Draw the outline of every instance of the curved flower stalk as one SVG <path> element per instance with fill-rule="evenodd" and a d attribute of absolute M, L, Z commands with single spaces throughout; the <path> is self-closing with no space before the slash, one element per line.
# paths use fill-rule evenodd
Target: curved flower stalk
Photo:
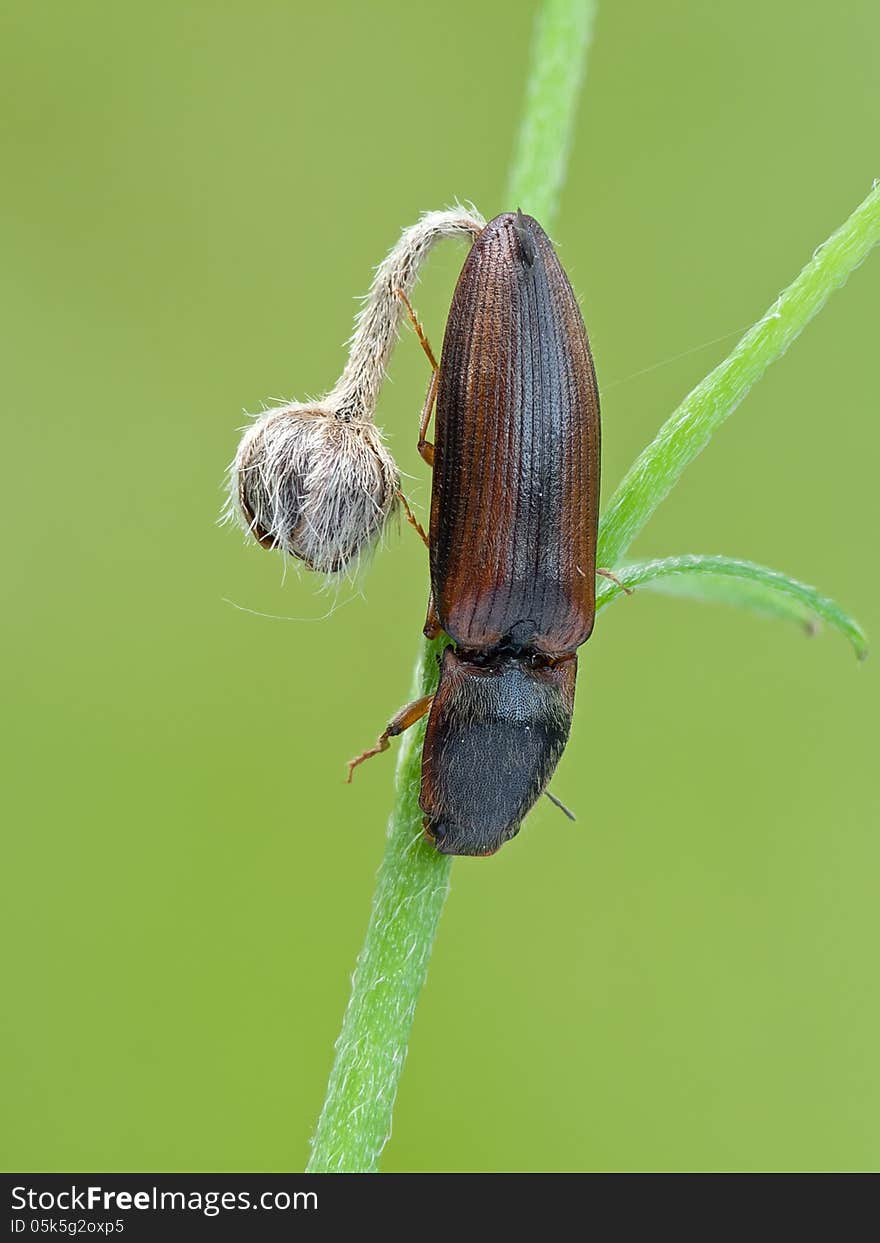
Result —
<path fill-rule="evenodd" d="M 236 516 L 244 530 L 267 549 L 279 549 L 320 573 L 335 574 L 349 570 L 376 540 L 399 497 L 400 473 L 374 421 L 375 408 L 406 307 L 400 295 L 409 296 L 429 250 L 442 238 L 475 238 L 485 223 L 474 209 L 456 208 L 424 214 L 416 224 L 407 229 L 377 269 L 349 343 L 349 356 L 339 380 L 327 394 L 313 401 L 291 403 L 263 412 L 245 432 L 229 472 L 227 516 Z"/>

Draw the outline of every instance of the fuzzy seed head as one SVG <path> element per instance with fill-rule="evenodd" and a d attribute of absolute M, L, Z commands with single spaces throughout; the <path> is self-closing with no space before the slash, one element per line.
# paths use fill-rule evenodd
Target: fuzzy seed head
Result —
<path fill-rule="evenodd" d="M 373 546 L 396 502 L 400 474 L 377 429 L 371 422 L 350 422 L 339 418 L 332 407 L 296 403 L 264 413 L 245 433 L 230 471 L 229 506 L 245 529 L 265 548 L 278 549 L 304 562 L 311 570 L 334 575 L 355 567 L 359 557 Z"/>

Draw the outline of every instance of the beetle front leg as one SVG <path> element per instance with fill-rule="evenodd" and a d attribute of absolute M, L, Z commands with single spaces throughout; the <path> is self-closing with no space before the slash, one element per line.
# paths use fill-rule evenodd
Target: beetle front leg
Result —
<path fill-rule="evenodd" d="M 425 439 L 437 394 L 439 374 L 439 366 L 423 328 L 405 292 L 398 288 L 395 293 L 405 306 L 412 324 L 432 369 L 432 375 L 420 420 L 418 450 L 423 459 L 429 466 L 433 467 L 434 457 L 434 445 Z"/>
<path fill-rule="evenodd" d="M 434 695 L 428 695 L 408 704 L 397 713 L 377 740 L 375 745 L 348 762 L 348 771 L 347 782 L 351 783 L 354 769 L 366 760 L 388 749 L 390 738 L 398 736 L 420 720 L 429 711 Z"/>

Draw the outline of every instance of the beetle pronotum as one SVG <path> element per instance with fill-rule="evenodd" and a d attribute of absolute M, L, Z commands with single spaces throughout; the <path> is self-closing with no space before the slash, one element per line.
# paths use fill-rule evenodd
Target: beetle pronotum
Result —
<path fill-rule="evenodd" d="M 567 741 L 573 708 L 578 648 L 590 637 L 594 620 L 600 460 L 599 398 L 591 354 L 578 304 L 549 239 L 535 220 L 518 212 L 496 216 L 477 237 L 458 280 L 446 328 L 440 365 L 434 367 L 420 426 L 419 449 L 434 469 L 429 540 L 432 591 L 425 631 L 429 638 L 445 632 L 452 641 L 442 654 L 437 692 L 406 707 L 395 717 L 373 747 L 349 763 L 349 780 L 355 765 L 387 748 L 389 740 L 429 713 L 423 752 L 420 802 L 427 837 L 445 854 L 490 855 L 517 833 L 523 819 L 545 789 Z M 436 400 L 435 444 L 425 438 Z"/>

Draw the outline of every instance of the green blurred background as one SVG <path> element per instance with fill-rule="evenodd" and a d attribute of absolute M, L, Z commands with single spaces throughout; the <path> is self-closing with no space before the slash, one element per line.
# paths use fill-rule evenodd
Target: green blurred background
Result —
<path fill-rule="evenodd" d="M 215 522 L 244 409 L 323 391 L 337 376 L 356 303 L 383 253 L 420 211 L 470 197 L 487 216 L 499 212 L 525 78 L 532 12 L 529 3 L 280 2 L 30 5 L 17 2 L 4 15 L 0 59 L 8 102 L 3 159 L 6 512 L 4 676 L 4 1169 L 280 1170 L 304 1165 L 381 855 L 394 761 L 385 756 L 344 785 L 344 766 L 405 699 L 428 587 L 424 551 L 408 529 L 392 533 L 362 585 L 329 593 Z M 554 787 L 580 814 L 574 827 L 544 801 L 517 841 L 490 862 L 458 861 L 383 1163 L 388 1170 L 864 1169 L 878 1166 L 877 682 L 835 635 L 809 641 L 783 624 L 643 593 L 604 614 L 583 657 L 574 732 Z M 583 302 L 604 394 L 605 496 L 675 404 L 765 308 L 880 174 L 877 4 L 640 2 L 601 6 L 567 191 L 553 236 Z M 879 254 L 875 254 L 760 385 L 651 523 L 634 553 L 722 552 L 765 562 L 821 586 L 880 636 L 880 583 L 875 572 Z M 414 445 L 427 372 L 417 343 L 405 336 L 378 413 L 422 508 L 430 485 Z M 435 344 L 463 253 L 453 245 L 432 259 L 416 300 Z"/>

